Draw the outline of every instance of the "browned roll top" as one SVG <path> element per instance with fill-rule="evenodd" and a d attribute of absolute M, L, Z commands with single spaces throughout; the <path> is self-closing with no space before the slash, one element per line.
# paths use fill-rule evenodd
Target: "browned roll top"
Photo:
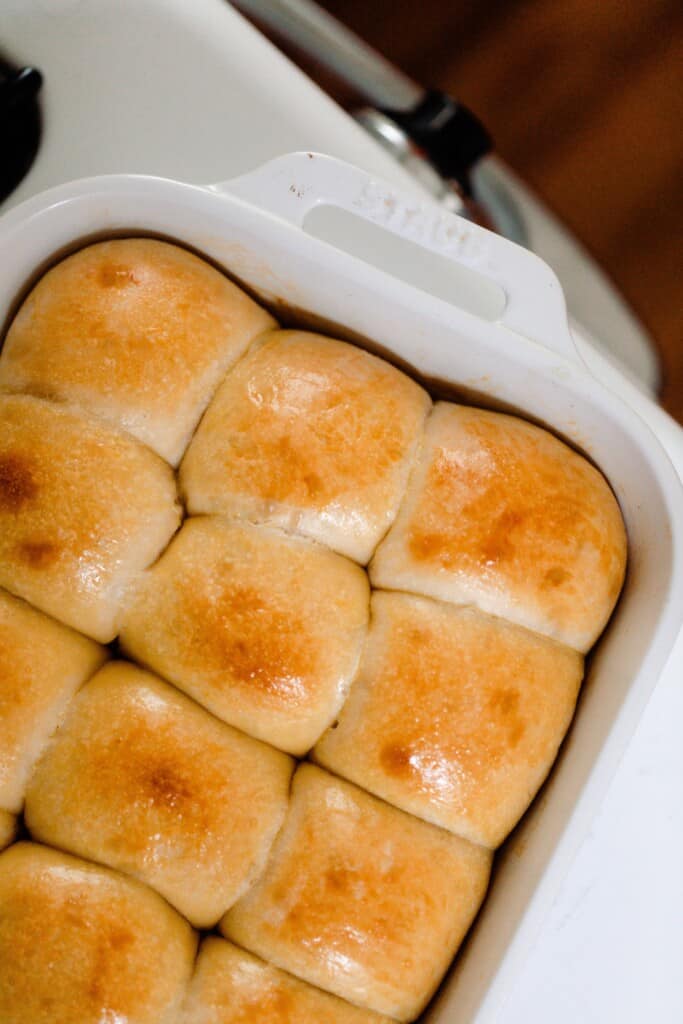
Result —
<path fill-rule="evenodd" d="M 148 673 L 127 663 L 113 662 L 101 669 L 76 697 L 61 729 L 46 749 L 33 774 L 27 793 L 26 821 L 31 834 L 42 841 L 128 873 L 151 885 L 198 927 L 211 927 L 258 875 L 285 814 L 292 768 L 291 759 L 217 721 L 194 703 Z"/>
<path fill-rule="evenodd" d="M 21 842 L 0 853 L 0 1020 L 13 1024 L 99 1024 L 103 1021 L 127 1020 L 142 1024 L 175 1024 L 195 956 L 196 937 L 189 925 L 153 892 L 138 883 L 103 868 L 36 844 Z"/>
<path fill-rule="evenodd" d="M 73 404 L 126 430 L 174 464 L 179 460 L 190 436 L 222 376 L 259 333 L 275 325 L 271 317 L 216 269 L 183 248 L 153 239 L 131 238 L 102 242 L 82 249 L 48 270 L 28 296 L 8 331 L 0 364 L 0 389 Z"/>

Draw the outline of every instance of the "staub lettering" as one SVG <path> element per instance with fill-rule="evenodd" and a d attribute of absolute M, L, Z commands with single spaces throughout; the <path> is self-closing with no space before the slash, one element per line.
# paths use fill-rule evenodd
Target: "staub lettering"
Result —
<path fill-rule="evenodd" d="M 419 204 L 406 204 L 382 186 L 370 180 L 362 189 L 351 205 L 367 218 L 415 242 L 464 262 L 473 267 L 485 267 L 489 262 L 488 247 L 479 232 L 473 234 L 466 223 L 455 221 L 451 216 L 444 216 Z"/>

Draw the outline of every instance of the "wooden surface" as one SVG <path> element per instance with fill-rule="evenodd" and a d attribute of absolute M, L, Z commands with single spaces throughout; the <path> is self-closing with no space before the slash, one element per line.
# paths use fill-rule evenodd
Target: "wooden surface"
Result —
<path fill-rule="evenodd" d="M 476 111 L 493 134 L 499 154 L 513 166 L 584 243 L 606 269 L 654 337 L 664 364 L 663 404 L 683 423 L 683 334 L 681 308 L 683 257 L 683 5 L 672 0 L 407 0 L 326 0 L 322 4 L 420 82 L 447 90 Z"/>

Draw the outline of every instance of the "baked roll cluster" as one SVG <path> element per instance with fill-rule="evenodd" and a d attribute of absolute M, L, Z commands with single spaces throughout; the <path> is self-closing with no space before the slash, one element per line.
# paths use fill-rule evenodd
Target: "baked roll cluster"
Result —
<path fill-rule="evenodd" d="M 550 770 L 575 709 L 585 656 L 611 615 L 625 575 L 626 537 L 618 505 L 604 478 L 591 464 L 543 429 L 511 416 L 438 401 L 406 374 L 358 347 L 304 331 L 280 331 L 272 317 L 209 263 L 167 242 L 135 237 L 90 245 L 56 265 L 33 288 L 10 326 L 0 358 L 0 1000 L 0 1019 L 15 1024 L 94 1024 L 106 1019 L 165 1024 L 318 1024 L 371 1024 L 415 1020 L 429 1001 L 479 910 L 487 888 L 494 850 L 519 820 Z"/>

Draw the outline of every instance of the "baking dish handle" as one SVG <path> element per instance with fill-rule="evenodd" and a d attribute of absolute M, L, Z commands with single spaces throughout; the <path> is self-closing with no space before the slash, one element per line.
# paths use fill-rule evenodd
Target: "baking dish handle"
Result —
<path fill-rule="evenodd" d="M 415 198 L 345 162 L 325 155 L 301 152 L 278 157 L 243 176 L 210 187 L 212 191 L 234 195 L 303 229 L 307 214 L 316 206 L 334 206 L 365 219 L 386 230 L 471 270 L 496 284 L 504 292 L 505 306 L 497 321 L 512 330 L 575 362 L 582 363 L 569 331 L 563 291 L 555 274 L 539 257 L 514 243 L 461 217 L 443 210 L 435 203 Z"/>

